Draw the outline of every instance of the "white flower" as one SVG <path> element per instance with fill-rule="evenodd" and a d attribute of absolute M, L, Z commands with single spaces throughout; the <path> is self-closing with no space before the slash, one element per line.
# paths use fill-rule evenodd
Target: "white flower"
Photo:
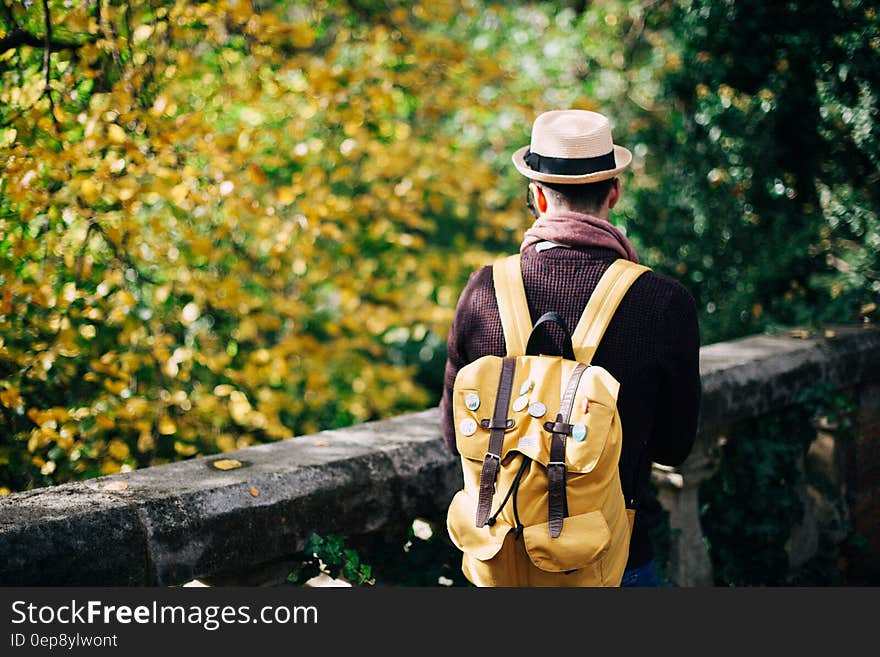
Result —
<path fill-rule="evenodd" d="M 412 529 L 415 536 L 422 540 L 429 540 L 433 534 L 432 528 L 428 522 L 420 519 L 415 519 L 412 525 Z"/>

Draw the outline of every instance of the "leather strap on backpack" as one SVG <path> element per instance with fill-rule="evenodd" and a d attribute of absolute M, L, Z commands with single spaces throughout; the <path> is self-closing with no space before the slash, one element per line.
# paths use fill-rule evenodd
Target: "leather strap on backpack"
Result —
<path fill-rule="evenodd" d="M 555 423 L 545 422 L 545 429 L 551 433 L 550 457 L 547 469 L 548 485 L 548 516 L 550 537 L 555 538 L 561 534 L 564 518 L 567 514 L 565 453 L 566 449 L 566 438 L 572 431 L 572 425 L 568 424 L 572 411 L 574 399 L 582 376 L 588 366 L 580 362 L 571 374 L 563 396 Z"/>
<path fill-rule="evenodd" d="M 572 335 L 576 359 L 582 363 L 590 363 L 607 328 L 620 302 L 634 281 L 650 268 L 624 259 L 617 259 L 603 274 L 591 296 L 583 313 Z"/>
<path fill-rule="evenodd" d="M 516 358 L 503 358 L 492 421 L 489 425 L 490 433 L 488 450 L 485 456 L 480 476 L 479 489 L 479 495 L 476 513 L 475 526 L 479 528 L 486 524 L 490 516 L 495 481 L 500 463 L 505 430 L 508 426 L 508 420 L 507 416 L 512 392 L 516 362 Z"/>
<path fill-rule="evenodd" d="M 507 356 L 516 356 L 525 355 L 529 336 L 532 330 L 531 317 L 525 293 L 521 270 L 519 253 L 496 260 L 493 266 L 493 282 L 501 320 L 507 352 Z"/>

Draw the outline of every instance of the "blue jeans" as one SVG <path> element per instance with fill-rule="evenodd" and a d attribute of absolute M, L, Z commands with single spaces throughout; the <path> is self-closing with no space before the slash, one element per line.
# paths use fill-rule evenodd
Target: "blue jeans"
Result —
<path fill-rule="evenodd" d="M 655 562 L 652 560 L 641 566 L 625 570 L 622 578 L 621 587 L 659 587 L 660 585 L 656 571 Z"/>

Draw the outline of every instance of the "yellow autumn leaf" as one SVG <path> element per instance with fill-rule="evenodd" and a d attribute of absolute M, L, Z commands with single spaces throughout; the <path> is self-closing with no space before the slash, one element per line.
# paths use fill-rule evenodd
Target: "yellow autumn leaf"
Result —
<path fill-rule="evenodd" d="M 142 397 L 132 397 L 126 401 L 124 409 L 127 415 L 132 418 L 138 418 L 145 414 L 149 406 L 149 402 Z"/>
<path fill-rule="evenodd" d="M 182 183 L 176 185 L 171 189 L 170 194 L 171 199 L 178 205 L 182 204 L 188 195 L 189 191 L 186 185 Z"/>
<path fill-rule="evenodd" d="M 222 459 L 212 462 L 212 466 L 216 469 L 224 471 L 229 470 L 240 468 L 243 466 L 242 462 L 235 459 Z"/>
<path fill-rule="evenodd" d="M 240 425 L 247 425 L 252 409 L 250 403 L 245 395 L 239 391 L 232 391 L 229 396 L 229 407 L 230 415 L 234 421 Z"/>
<path fill-rule="evenodd" d="M 127 140 L 127 136 L 123 128 L 116 123 L 108 125 L 108 137 L 111 142 L 115 144 L 123 144 Z"/>
<path fill-rule="evenodd" d="M 80 193 L 83 199 L 87 204 L 92 205 L 100 198 L 102 185 L 91 179 L 85 179 L 80 182 Z"/>
<path fill-rule="evenodd" d="M 159 433 L 163 435 L 173 435 L 177 431 L 177 427 L 175 423 L 169 416 L 165 415 L 160 420 L 158 426 Z"/>
<path fill-rule="evenodd" d="M 155 440 L 151 431 L 147 430 L 142 430 L 138 437 L 137 446 L 138 451 L 143 454 L 151 452 L 155 449 Z"/>
<path fill-rule="evenodd" d="M 111 459 L 105 459 L 101 464 L 101 469 L 100 467 L 101 474 L 106 475 L 119 473 L 121 469 L 121 464 Z"/>
<path fill-rule="evenodd" d="M 294 46 L 298 48 L 309 48 L 315 43 L 315 35 L 313 29 L 308 25 L 303 23 L 299 23 L 292 26 L 291 40 Z"/>
<path fill-rule="evenodd" d="M 18 389 L 14 386 L 10 386 L 0 391 L 0 401 L 6 408 L 16 408 L 21 402 L 21 397 Z"/>
<path fill-rule="evenodd" d="M 109 379 L 105 379 L 103 384 L 105 389 L 112 393 L 117 395 L 121 393 L 127 389 L 127 384 L 125 381 Z"/>
<path fill-rule="evenodd" d="M 174 449 L 176 453 L 184 457 L 193 456 L 198 452 L 198 448 L 195 444 L 187 443 L 177 440 L 174 444 Z"/>
<path fill-rule="evenodd" d="M 202 256 L 210 255 L 214 249 L 213 239 L 207 237 L 197 237 L 190 243 L 190 248 L 194 254 Z"/>
<path fill-rule="evenodd" d="M 288 205 L 292 203 L 296 198 L 296 194 L 292 187 L 288 186 L 284 186 L 276 190 L 276 195 L 278 202 L 284 205 Z"/>
<path fill-rule="evenodd" d="M 112 439 L 108 446 L 108 452 L 110 456 L 119 461 L 123 461 L 129 454 L 129 446 L 119 439 Z"/>

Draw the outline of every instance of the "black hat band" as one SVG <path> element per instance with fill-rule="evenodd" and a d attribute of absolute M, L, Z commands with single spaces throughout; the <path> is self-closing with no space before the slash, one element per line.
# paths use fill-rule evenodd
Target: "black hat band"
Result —
<path fill-rule="evenodd" d="M 544 156 L 528 150 L 524 156 L 524 160 L 529 167 L 535 171 L 543 173 L 562 175 L 581 175 L 610 170 L 616 168 L 616 162 L 613 150 L 606 154 L 594 157 L 584 158 L 561 158 Z"/>

